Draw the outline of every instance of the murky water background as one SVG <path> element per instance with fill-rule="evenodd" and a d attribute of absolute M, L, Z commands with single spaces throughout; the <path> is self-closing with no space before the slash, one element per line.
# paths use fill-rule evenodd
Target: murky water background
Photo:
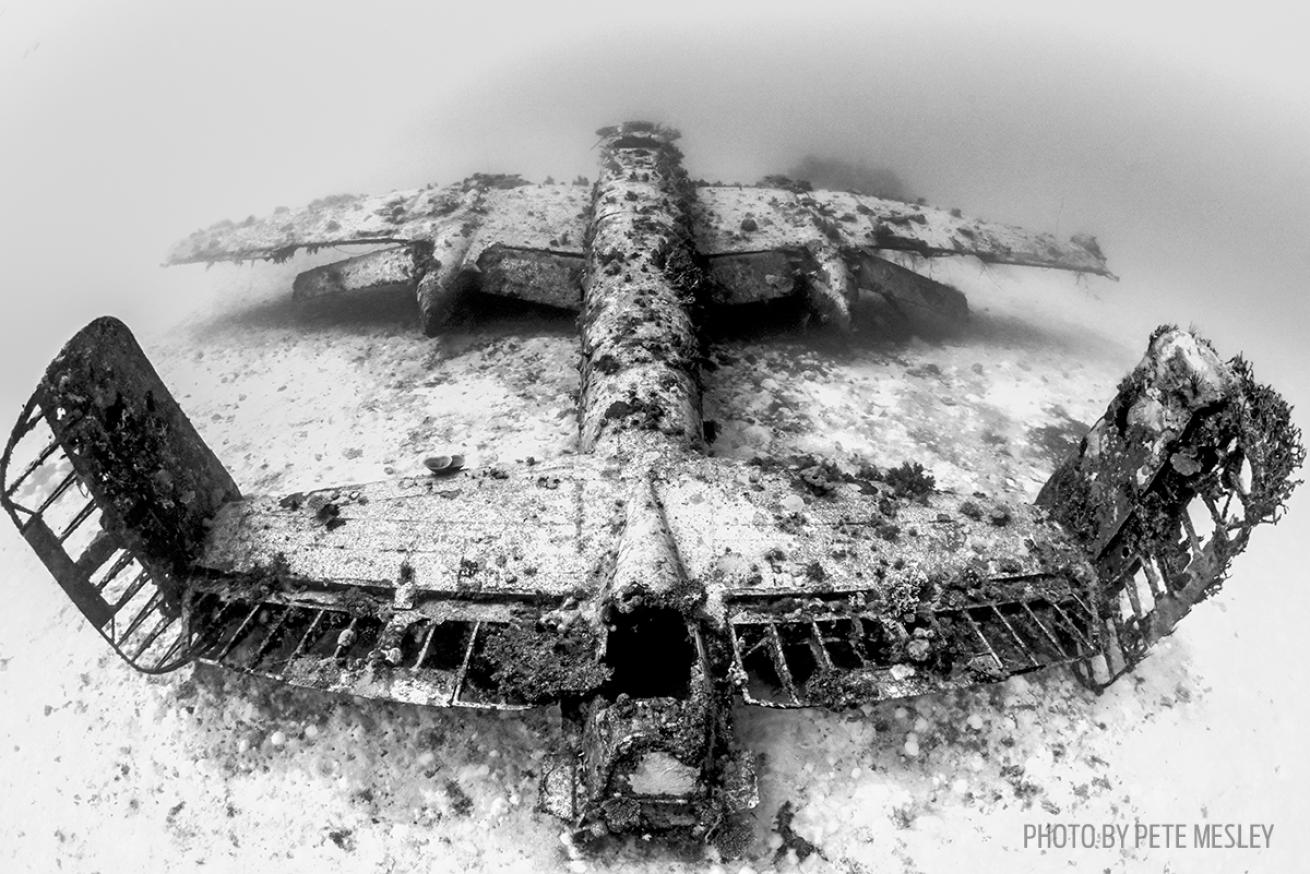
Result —
<path fill-rule="evenodd" d="M 48 358 L 89 317 L 112 312 L 132 325 L 202 432 L 247 490 L 276 491 L 406 473 L 429 449 L 456 443 L 482 459 L 553 455 L 571 448 L 572 322 L 496 321 L 432 342 L 414 334 L 405 301 L 305 311 L 284 302 L 295 265 L 158 269 L 166 245 L 196 227 L 342 191 L 378 191 L 495 170 L 561 178 L 594 174 L 594 128 L 626 117 L 649 117 L 681 127 L 688 170 L 707 179 L 752 181 L 812 154 L 887 165 L 929 202 L 1035 228 L 1096 233 L 1121 283 L 958 263 L 935 269 L 970 295 L 975 326 L 944 342 L 864 343 L 839 361 L 797 342 L 752 337 L 727 343 L 706 402 L 724 428 L 717 452 L 861 454 L 885 465 L 923 458 L 945 484 L 1030 498 L 1053 463 L 1047 439 L 1070 421 L 1093 421 L 1159 321 L 1195 324 L 1226 353 L 1247 350 L 1258 372 L 1302 408 L 1307 390 L 1302 277 L 1310 266 L 1307 71 L 1292 51 L 1296 23 L 1274 16 L 1178 15 L 1102 6 L 1077 19 L 1015 4 L 932 12 L 661 4 L 649 17 L 595 4 L 535 11 L 384 4 L 337 9 L 161 3 L 9 5 L 0 13 L 1 410 L 16 411 Z M 499 869 L 559 862 L 554 825 L 529 813 L 534 751 L 554 727 L 297 697 L 204 677 L 144 681 L 110 658 L 10 530 L 0 540 L 11 606 L 0 613 L 0 772 L 15 791 L 0 800 L 0 845 L 14 870 L 104 870 L 250 867 L 278 853 L 291 868 L 411 868 L 438 858 Z M 1193 616 L 1132 679 L 1096 700 L 1056 677 L 848 715 L 741 714 L 742 738 L 768 753 L 757 870 L 769 866 L 767 820 L 784 799 L 798 807 L 797 828 L 848 870 L 1063 867 L 1071 858 L 1021 851 L 1021 824 L 1052 819 L 1275 822 L 1275 850 L 1239 857 L 1250 870 L 1295 870 L 1295 829 L 1310 810 L 1301 734 L 1310 703 L 1293 674 L 1309 602 L 1298 550 L 1310 526 L 1299 494 L 1284 525 L 1258 534 L 1224 593 Z M 1118 870 L 1232 870 L 1236 856 L 1158 853 L 1081 859 Z M 632 845 L 591 865 L 663 870 L 674 862 Z"/>

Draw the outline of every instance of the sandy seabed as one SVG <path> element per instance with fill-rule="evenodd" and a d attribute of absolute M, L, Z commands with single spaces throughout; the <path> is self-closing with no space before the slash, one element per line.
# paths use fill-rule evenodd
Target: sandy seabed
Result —
<path fill-rule="evenodd" d="M 1305 698 L 1276 666 L 1289 658 L 1305 596 L 1266 608 L 1279 594 L 1273 556 L 1292 546 L 1262 530 L 1223 593 L 1202 608 L 1136 672 L 1099 697 L 1056 670 L 990 687 L 874 705 L 846 712 L 737 710 L 738 740 L 759 753 L 761 801 L 754 844 L 740 861 L 632 837 L 583 856 L 560 840 L 561 824 L 532 810 L 541 758 L 559 733 L 559 714 L 547 709 L 527 716 L 432 710 L 297 691 L 211 669 L 148 678 L 135 674 L 103 645 L 12 531 L 0 538 L 7 599 L 0 619 L 0 767 L 8 790 L 0 800 L 0 871 L 537 871 L 828 870 L 843 871 L 1298 871 L 1297 831 L 1309 811 L 1301 740 Z M 138 337 L 198 429 L 247 493 L 283 492 L 421 473 L 424 455 L 461 450 L 472 466 L 575 452 L 578 342 L 573 318 L 541 312 L 487 314 L 434 340 L 418 333 L 409 300 L 391 296 L 301 307 L 286 300 L 297 262 L 215 270 L 189 321 L 144 329 Z M 866 331 L 844 353 L 818 347 L 796 332 L 748 332 L 717 343 L 706 378 L 705 416 L 720 425 L 713 454 L 739 458 L 815 453 L 845 464 L 922 462 L 943 488 L 1031 500 L 1061 454 L 1104 409 L 1118 381 L 1144 350 L 1148 332 L 1124 319 L 1112 285 L 1083 286 L 1059 274 L 957 264 L 933 268 L 968 294 L 975 313 L 969 327 L 946 338 L 883 338 Z M 1025 824 L 1136 823 L 1272 822 L 1269 850 L 1025 848 Z M 785 801 L 797 812 L 791 827 L 820 849 L 802 862 L 781 848 L 773 817 Z"/>

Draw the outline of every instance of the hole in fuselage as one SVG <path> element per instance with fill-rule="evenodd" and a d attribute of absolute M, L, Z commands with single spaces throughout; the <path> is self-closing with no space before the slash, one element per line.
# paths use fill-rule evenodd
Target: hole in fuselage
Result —
<path fill-rule="evenodd" d="M 615 613 L 611 620 L 612 629 L 608 634 L 605 660 L 612 672 L 608 689 L 612 696 L 626 694 L 634 698 L 671 697 L 688 698 L 692 668 L 697 654 L 683 615 L 672 609 L 653 609 L 626 614 Z"/>

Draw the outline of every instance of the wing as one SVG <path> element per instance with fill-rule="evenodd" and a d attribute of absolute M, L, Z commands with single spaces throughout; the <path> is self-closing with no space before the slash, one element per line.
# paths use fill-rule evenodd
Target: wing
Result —
<path fill-rule="evenodd" d="M 587 613 L 612 536 L 614 488 L 585 457 L 576 464 L 524 466 L 333 488 L 278 498 L 263 497 L 227 503 L 215 517 L 202 554 L 193 565 L 190 585 L 204 642 L 198 657 L 295 683 L 366 696 L 437 705 L 519 706 L 590 690 L 604 676 L 596 662 L 595 616 Z"/>
<path fill-rule="evenodd" d="M 198 232 L 175 246 L 166 259 L 169 264 L 257 259 L 284 260 L 299 250 L 341 245 L 386 245 L 390 247 L 304 272 L 294 281 L 294 297 L 304 298 L 405 286 L 416 294 L 425 331 L 434 335 L 469 291 L 480 291 L 573 310 L 580 308 L 583 246 L 590 209 L 590 189 L 581 185 L 529 184 L 518 177 L 478 174 L 452 186 L 426 188 L 368 197 L 344 196 L 324 198 L 297 212 L 284 211 L 262 220 L 248 219 L 239 225 L 228 222 Z"/>
<path fill-rule="evenodd" d="M 424 331 L 434 335 L 472 290 L 575 310 L 580 308 L 587 234 L 593 207 L 589 188 L 578 185 L 529 185 L 518 177 L 477 175 L 455 185 L 396 192 L 378 197 L 327 197 L 298 212 L 281 211 L 266 219 L 221 224 L 193 235 L 172 250 L 167 263 L 289 257 L 294 251 L 332 245 L 372 244 L 392 247 L 304 272 L 293 287 L 297 298 L 407 286 L 417 295 Z M 853 307 L 863 289 L 880 301 L 879 310 L 918 325 L 954 325 L 968 314 L 961 292 L 887 260 L 879 254 L 894 250 L 926 256 L 971 255 L 988 262 L 1047 267 L 1110 276 L 1096 241 L 1088 236 L 1062 241 L 1051 235 L 964 217 L 952 211 L 843 192 L 777 187 L 697 186 L 692 212 L 695 247 L 709 268 L 708 303 L 744 304 L 791 296 L 803 296 L 822 321 L 848 331 Z"/>
<path fill-rule="evenodd" d="M 322 198 L 297 211 L 279 210 L 265 219 L 249 218 L 239 224 L 227 220 L 196 232 L 174 246 L 165 257 L 168 264 L 201 263 L 253 260 L 284 260 L 300 249 L 315 249 L 326 246 L 395 243 L 421 243 L 441 233 L 455 231 L 476 204 L 481 189 L 475 184 L 463 183 L 451 186 L 421 188 L 371 196 L 339 195 Z"/>
<path fill-rule="evenodd" d="M 964 295 L 955 289 L 884 259 L 886 252 L 907 252 L 926 257 L 970 255 L 987 262 L 1052 268 L 1113 277 L 1094 238 L 1079 236 L 1065 242 L 1045 233 L 963 217 L 959 212 L 844 192 L 755 187 L 705 186 L 698 188 L 695 215 L 697 244 L 715 281 L 717 303 L 746 303 L 781 297 L 803 288 L 821 319 L 845 330 L 861 291 L 871 292 L 882 308 L 915 326 L 941 327 L 959 323 L 969 312 Z"/>
<path fill-rule="evenodd" d="M 1029 231 L 1019 227 L 964 217 L 957 211 L 838 191 L 800 192 L 776 188 L 728 186 L 706 186 L 698 189 L 697 236 L 701 252 L 711 259 L 736 256 L 748 253 L 834 246 L 841 249 L 905 251 L 928 257 L 970 255 L 986 262 L 1052 268 L 1110 276 L 1104 258 L 1093 238 L 1080 236 L 1064 242 L 1050 234 Z"/>
<path fill-rule="evenodd" d="M 1101 580 L 1102 651 L 1087 667 L 1086 680 L 1102 688 L 1133 668 L 1198 603 L 1214 594 L 1224 582 L 1230 562 L 1245 548 L 1256 525 L 1275 522 L 1299 480 L 1292 479 L 1305 458 L 1298 428 L 1292 424 L 1289 406 L 1274 390 L 1257 382 L 1243 359 L 1223 362 L 1208 343 L 1187 332 L 1165 326 L 1156 332 L 1141 363 L 1121 384 L 1119 392 L 1082 443 L 1081 449 L 1056 470 L 1037 499 L 1082 540 Z"/>

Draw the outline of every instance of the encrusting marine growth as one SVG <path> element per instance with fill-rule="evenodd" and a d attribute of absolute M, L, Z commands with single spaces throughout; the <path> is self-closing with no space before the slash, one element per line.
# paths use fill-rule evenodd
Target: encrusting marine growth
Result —
<path fill-rule="evenodd" d="M 1099 420 L 1030 506 L 941 490 L 920 465 L 845 473 L 820 457 L 735 462 L 704 455 L 702 317 L 707 308 L 795 298 L 830 332 L 850 332 L 856 303 L 871 296 L 885 315 L 928 326 L 968 318 L 961 293 L 881 257 L 889 250 L 1109 274 L 1094 239 L 1065 241 L 914 204 L 796 186 L 705 186 L 687 177 L 670 128 L 636 121 L 601 130 L 601 171 L 594 186 L 535 184 L 496 175 L 375 198 L 327 198 L 303 210 L 197 232 L 174 251 L 171 261 L 283 259 L 299 248 L 368 243 L 389 248 L 303 273 L 294 284 L 298 298 L 409 287 L 425 330 L 435 334 L 473 292 L 572 308 L 580 313 L 580 456 L 511 467 L 467 467 L 461 455 L 427 458 L 430 475 L 277 496 L 241 495 L 120 322 L 100 318 L 77 334 L 48 368 L 0 459 L 4 508 L 80 611 L 134 668 L 161 673 L 198 660 L 318 689 L 432 706 L 515 709 L 558 703 L 571 734 L 544 772 L 540 804 L 583 834 L 677 832 L 709 840 L 730 833 L 734 816 L 757 803 L 753 757 L 733 742 L 732 701 L 775 707 L 843 707 L 980 683 L 1065 663 L 1094 688 L 1112 682 L 1219 585 L 1256 524 L 1277 520 L 1305 454 L 1285 403 L 1240 358 L 1224 362 L 1207 342 L 1171 326 L 1160 329 Z"/>

